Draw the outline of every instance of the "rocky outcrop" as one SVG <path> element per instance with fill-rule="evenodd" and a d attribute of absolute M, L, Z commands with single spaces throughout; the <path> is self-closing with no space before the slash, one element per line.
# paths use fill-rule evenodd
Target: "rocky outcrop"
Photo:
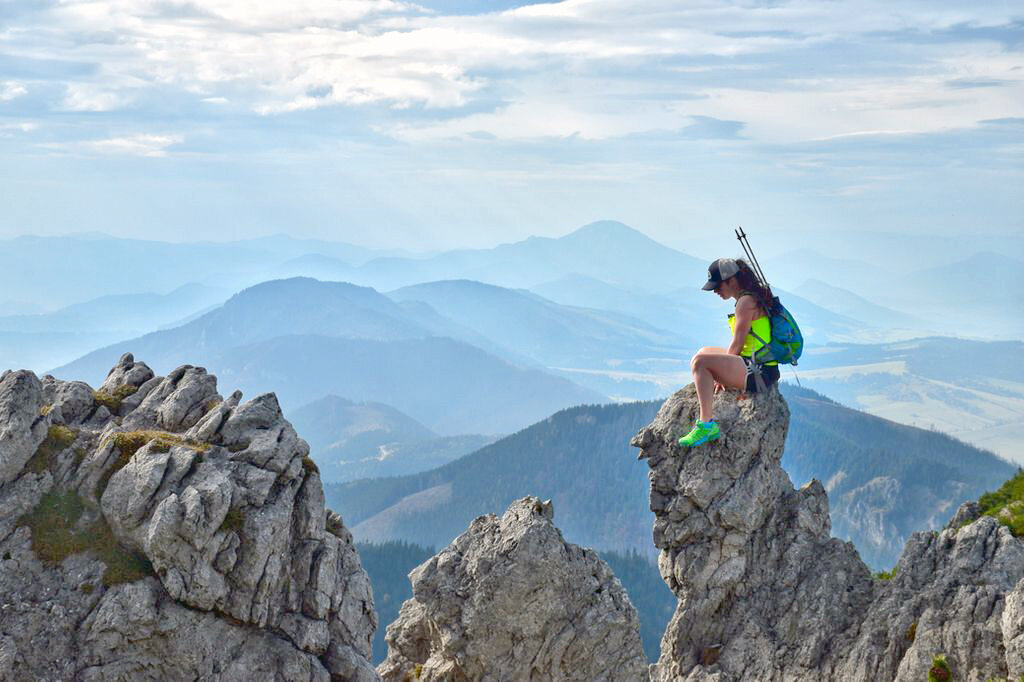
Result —
<path fill-rule="evenodd" d="M 513 503 L 501 518 L 491 515 L 478 517 L 451 545 L 410 573 L 414 597 L 403 604 L 399 618 L 387 629 L 388 657 L 378 668 L 385 681 L 419 680 L 619 680 L 633 682 L 645 678 L 647 666 L 640 639 L 636 613 L 619 581 L 594 551 L 566 543 L 553 523 L 551 504 L 529 497 Z"/>
<path fill-rule="evenodd" d="M 971 680 L 1021 676 L 1024 651 L 1024 546 L 995 521 L 964 508 L 942 533 L 916 533 L 907 544 L 892 579 L 873 579 L 851 544 L 831 538 L 827 494 L 816 480 L 796 491 L 779 465 L 788 424 L 788 410 L 777 390 L 740 401 L 727 392 L 716 397 L 715 413 L 724 435 L 719 441 L 683 452 L 674 441 L 691 426 L 698 410 L 692 385 L 668 399 L 654 421 L 632 440 L 651 467 L 651 508 L 655 512 L 654 541 L 661 551 L 658 567 L 680 602 L 662 641 L 662 655 L 652 670 L 652 680 L 925 679 L 933 656 L 944 652 L 956 679 Z"/>
<path fill-rule="evenodd" d="M 199 367 L 183 366 L 162 378 L 126 354 L 97 391 L 80 382 L 39 379 L 29 372 L 6 372 L 0 380 L 0 587 L 4 605 L 0 621 L 0 679 L 213 679 L 354 680 L 378 679 L 368 659 L 376 621 L 370 585 L 348 532 L 337 515 L 325 510 L 321 483 L 307 447 L 284 418 L 272 393 L 243 403 L 238 392 L 224 400 L 217 392 L 215 378 Z"/>

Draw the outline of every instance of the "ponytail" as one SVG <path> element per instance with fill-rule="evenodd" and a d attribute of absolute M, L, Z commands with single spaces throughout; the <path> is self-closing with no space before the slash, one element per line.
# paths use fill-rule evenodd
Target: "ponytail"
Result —
<path fill-rule="evenodd" d="M 737 259 L 736 262 L 739 267 L 739 272 L 735 275 L 741 287 L 740 289 L 753 293 L 759 305 L 766 311 L 771 310 L 772 296 L 771 291 L 762 283 L 748 263 L 743 259 Z"/>

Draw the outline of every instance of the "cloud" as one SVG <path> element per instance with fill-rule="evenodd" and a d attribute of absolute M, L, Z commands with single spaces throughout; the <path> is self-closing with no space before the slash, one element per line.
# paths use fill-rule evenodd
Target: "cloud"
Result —
<path fill-rule="evenodd" d="M 95 140 L 90 140 L 62 143 L 46 143 L 39 145 L 45 148 L 64 151 L 82 152 L 107 156 L 127 156 L 160 157 L 166 156 L 168 148 L 174 145 L 180 144 L 184 141 L 184 137 L 180 135 L 135 134 Z"/>
<path fill-rule="evenodd" d="M 67 86 L 65 97 L 60 108 L 66 111 L 91 112 L 105 112 L 120 108 L 130 102 L 130 98 L 124 94 L 102 89 L 90 84 L 73 83 Z"/>
<path fill-rule="evenodd" d="M 833 67 L 823 51 L 866 38 L 876 45 L 901 31 L 961 42 L 966 28 L 1002 27 L 1016 20 L 1009 7 L 981 7 L 962 2 L 936 4 L 924 1 L 839 3 L 796 0 L 766 5 L 709 0 L 693 3 L 657 0 L 622 3 L 617 0 L 575 0 L 523 6 L 476 16 L 446 16 L 396 0 L 299 0 L 285 4 L 218 0 L 179 2 L 168 0 L 66 0 L 34 14 L 36 21 L 5 32 L 8 46 L 25 59 L 58 55 L 68 62 L 97 64 L 101 73 L 70 85 L 62 108 L 75 111 L 110 111 L 133 103 L 139 88 L 172 86 L 206 100 L 225 98 L 249 110 L 269 115 L 336 106 L 355 107 L 380 104 L 397 109 L 449 110 L 472 106 L 479 98 L 514 93 L 531 74 L 544 73 L 559 81 L 578 119 L 600 118 L 600 112 L 581 110 L 597 93 L 583 90 L 602 75 L 618 87 L 637 77 L 662 85 L 670 94 L 687 74 L 707 88 L 693 88 L 679 97 L 707 97 L 729 83 L 711 78 L 742 69 L 764 72 L 764 58 L 791 69 L 798 58 L 826 72 Z M 943 84 L 1005 82 L 1014 90 L 1022 78 L 1007 78 L 1003 67 L 968 73 L 978 48 L 956 53 L 957 66 L 936 59 L 933 73 L 917 73 L 935 91 Z M 690 116 L 749 119 L 712 108 L 695 106 L 679 112 L 676 124 Z M 772 88 L 801 89 L 774 68 Z M 893 50 L 903 50 L 903 59 L 919 62 L 935 49 L 921 48 L 921 57 L 908 56 L 900 41 L 892 40 Z M 601 132 L 583 123 L 581 135 L 617 134 L 622 130 Z M 644 124 L 663 125 L 652 117 Z M 766 129 L 751 125 L 754 134 Z"/>
<path fill-rule="evenodd" d="M 0 81 L 0 101 L 9 101 L 26 94 L 28 92 L 23 84 L 13 81 Z"/>
<path fill-rule="evenodd" d="M 744 122 L 718 119 L 706 116 L 694 116 L 691 124 L 679 131 L 680 137 L 687 139 L 733 139 L 738 137 L 744 126 Z"/>

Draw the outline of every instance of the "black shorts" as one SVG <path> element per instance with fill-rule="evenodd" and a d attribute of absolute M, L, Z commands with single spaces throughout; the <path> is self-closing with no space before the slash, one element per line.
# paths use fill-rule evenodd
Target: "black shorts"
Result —
<path fill-rule="evenodd" d="M 761 376 L 767 390 L 780 379 L 780 371 L 778 365 L 761 365 Z M 750 357 L 741 356 L 747 367 L 746 384 L 745 391 L 749 393 L 756 393 L 758 389 L 755 375 L 751 372 L 751 365 L 752 361 Z"/>

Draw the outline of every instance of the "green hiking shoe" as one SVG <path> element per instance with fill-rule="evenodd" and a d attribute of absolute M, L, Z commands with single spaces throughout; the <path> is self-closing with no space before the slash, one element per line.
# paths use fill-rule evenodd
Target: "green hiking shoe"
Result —
<path fill-rule="evenodd" d="M 713 420 L 708 422 L 697 421 L 692 430 L 687 434 L 679 438 L 677 442 L 679 447 L 693 447 L 711 441 L 716 440 L 720 437 L 721 433 L 719 426 Z"/>

